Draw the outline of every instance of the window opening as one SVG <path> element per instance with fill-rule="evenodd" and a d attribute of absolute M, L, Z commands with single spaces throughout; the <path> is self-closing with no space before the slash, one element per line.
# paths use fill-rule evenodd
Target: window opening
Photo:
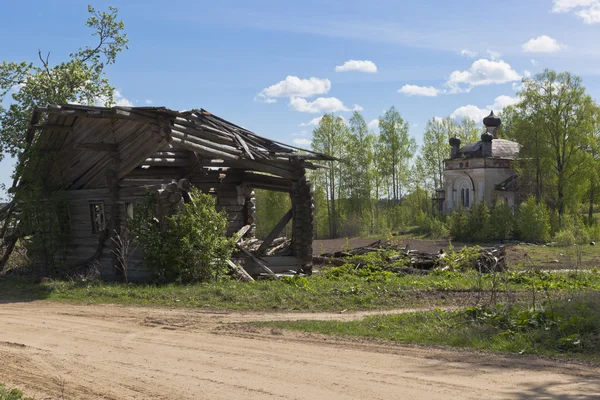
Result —
<path fill-rule="evenodd" d="M 102 232 L 105 228 L 105 222 L 104 203 L 90 203 L 89 208 L 90 206 L 90 214 L 92 229 L 92 233 L 98 233 Z"/>

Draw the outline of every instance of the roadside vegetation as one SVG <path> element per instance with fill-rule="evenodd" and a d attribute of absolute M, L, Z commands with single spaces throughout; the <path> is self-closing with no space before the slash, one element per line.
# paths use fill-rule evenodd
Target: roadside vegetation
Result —
<path fill-rule="evenodd" d="M 382 339 L 404 344 L 443 345 L 457 347 L 465 347 L 489 351 L 552 356 L 568 356 L 600 362 L 600 296 L 595 292 L 590 291 L 567 296 L 561 301 L 542 301 L 534 307 L 526 303 L 507 306 L 473 306 L 455 311 L 446 311 L 438 309 L 432 311 L 406 314 L 369 316 L 361 320 L 345 322 L 329 321 L 320 321 L 264 322 L 257 325 L 354 338 Z"/>
<path fill-rule="evenodd" d="M 0 400 L 34 400 L 34 399 L 30 397 L 26 397 L 23 393 L 23 392 L 18 389 L 14 388 L 9 389 L 5 384 L 0 383 Z"/>
<path fill-rule="evenodd" d="M 426 274 L 407 274 L 404 262 L 398 261 L 389 265 L 384 265 L 384 260 L 394 256 L 395 252 L 375 252 L 348 258 L 346 264 L 339 266 L 327 266 L 311 277 L 285 277 L 279 280 L 262 280 L 246 283 L 222 277 L 202 282 L 187 284 L 120 283 L 81 279 L 48 281 L 33 283 L 28 279 L 0 279 L 0 299 L 14 301 L 45 299 L 87 304 L 106 303 L 133 305 L 192 307 L 205 307 L 213 309 L 321 311 L 426 307 L 446 305 L 468 306 L 492 299 L 522 299 L 532 293 L 566 293 L 582 290 L 600 290 L 600 270 L 594 268 L 585 270 L 553 271 L 534 269 L 510 269 L 504 272 L 483 273 L 473 269 L 470 261 L 477 250 L 472 248 L 448 252 L 444 270 L 436 269 Z"/>

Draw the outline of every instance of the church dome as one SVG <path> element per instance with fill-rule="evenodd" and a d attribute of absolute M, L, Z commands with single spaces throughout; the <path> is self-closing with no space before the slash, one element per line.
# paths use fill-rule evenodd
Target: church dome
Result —
<path fill-rule="evenodd" d="M 483 122 L 484 126 L 489 127 L 497 127 L 501 125 L 501 119 L 497 116 L 495 115 L 493 111 L 491 111 L 490 115 L 489 115 L 483 119 Z"/>

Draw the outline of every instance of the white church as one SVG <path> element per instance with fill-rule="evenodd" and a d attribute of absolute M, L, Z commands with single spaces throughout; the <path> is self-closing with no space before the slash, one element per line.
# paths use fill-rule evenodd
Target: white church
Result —
<path fill-rule="evenodd" d="M 437 189 L 437 197 L 435 201 L 438 212 L 449 214 L 457 207 L 462 206 L 469 209 L 474 203 L 485 201 L 490 208 L 497 199 L 503 199 L 512 208 L 516 207 L 518 184 L 516 174 L 513 168 L 513 164 L 519 155 L 520 145 L 515 142 L 498 138 L 497 132 L 502 120 L 492 112 L 484 118 L 483 123 L 487 131 L 481 135 L 481 140 L 461 147 L 461 140 L 456 137 L 450 139 L 451 150 L 449 159 L 445 159 L 444 182 L 444 189 Z"/>

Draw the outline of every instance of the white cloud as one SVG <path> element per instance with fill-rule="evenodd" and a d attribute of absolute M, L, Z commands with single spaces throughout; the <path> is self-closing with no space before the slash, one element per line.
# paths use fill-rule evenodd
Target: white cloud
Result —
<path fill-rule="evenodd" d="M 524 77 L 528 78 L 531 77 L 532 73 L 530 71 L 526 70 L 525 69 L 523 73 Z"/>
<path fill-rule="evenodd" d="M 130 107 L 134 107 L 134 104 L 128 99 L 123 96 L 120 91 L 115 89 L 113 93 L 113 106 Z M 104 95 L 94 99 L 93 105 L 99 107 L 103 107 L 107 104 L 107 99 Z M 80 104 L 75 102 L 71 102 L 74 104 Z"/>
<path fill-rule="evenodd" d="M 114 98 L 115 103 L 117 106 L 132 107 L 134 106 L 132 102 L 123 96 L 118 90 L 114 90 L 113 96 Z"/>
<path fill-rule="evenodd" d="M 468 49 L 462 49 L 459 54 L 463 56 L 470 57 L 468 58 L 473 58 L 477 56 L 477 53 Z"/>
<path fill-rule="evenodd" d="M 522 51 L 530 53 L 552 53 L 560 51 L 562 49 L 566 48 L 566 46 L 560 44 L 554 39 L 546 35 L 542 35 L 531 39 L 522 45 Z"/>
<path fill-rule="evenodd" d="M 373 129 L 375 129 L 379 127 L 379 120 L 377 119 L 372 119 L 368 124 L 368 128 Z"/>
<path fill-rule="evenodd" d="M 334 67 L 336 72 L 355 71 L 367 73 L 377 73 L 377 68 L 376 64 L 371 61 L 367 60 L 347 60 L 343 65 Z"/>
<path fill-rule="evenodd" d="M 145 104 L 149 105 L 153 104 L 153 101 L 151 99 L 147 99 L 143 102 L 145 102 Z"/>
<path fill-rule="evenodd" d="M 311 102 L 310 102 L 303 98 L 297 97 L 290 98 L 289 106 L 296 111 L 302 112 L 315 113 L 320 113 L 344 111 L 349 111 L 349 109 L 344 105 L 342 101 L 334 97 L 327 97 L 329 98 L 320 97 Z"/>
<path fill-rule="evenodd" d="M 461 71 L 455 71 L 451 73 L 446 85 L 451 88 L 452 93 L 469 91 L 475 86 L 495 84 L 501 84 L 520 80 L 521 76 L 507 63 L 501 60 L 496 61 L 485 59 L 479 59 L 472 64 L 467 70 Z"/>
<path fill-rule="evenodd" d="M 267 103 L 272 103 L 276 102 L 276 98 L 287 97 L 298 97 L 300 98 L 313 96 L 328 93 L 331 88 L 331 82 L 327 79 L 323 79 L 312 77 L 308 79 L 302 79 L 295 76 L 287 76 L 286 79 L 281 81 L 262 90 L 255 98 L 255 100 Z"/>
<path fill-rule="evenodd" d="M 294 140 L 293 138 L 293 143 L 298 146 L 303 147 L 310 147 L 310 146 L 312 143 L 312 139 L 302 138 L 295 138 Z"/>
<path fill-rule="evenodd" d="M 308 132 L 304 130 L 296 133 L 292 133 L 292 136 L 307 136 Z"/>
<path fill-rule="evenodd" d="M 501 54 L 495 51 L 493 51 L 488 49 L 486 52 L 488 55 L 489 59 L 495 61 L 500 60 Z"/>
<path fill-rule="evenodd" d="M 531 64 L 534 66 L 538 64 L 538 61 L 534 59 L 530 59 Z"/>
<path fill-rule="evenodd" d="M 323 117 L 321 116 L 322 117 L 317 117 L 306 123 L 302 123 L 298 125 L 301 127 L 310 126 L 317 126 L 320 122 Z"/>
<path fill-rule="evenodd" d="M 451 114 L 451 117 L 457 119 L 469 118 L 479 123 L 492 111 L 499 112 L 506 106 L 516 104 L 519 100 L 518 98 L 504 95 L 495 98 L 494 104 L 490 105 L 483 109 L 471 104 L 460 107 Z"/>
<path fill-rule="evenodd" d="M 354 104 L 354 106 L 352 110 L 353 111 L 357 111 L 359 112 L 364 110 L 365 109 L 361 106 L 357 104 Z"/>
<path fill-rule="evenodd" d="M 485 116 L 489 115 L 490 110 L 482 109 L 473 105 L 468 105 L 457 108 L 451 115 L 452 118 L 459 119 L 469 118 L 478 122 L 480 122 Z"/>
<path fill-rule="evenodd" d="M 440 92 L 439 90 L 433 87 L 420 86 L 416 85 L 405 85 L 400 89 L 399 88 L 398 93 L 402 93 L 408 96 L 422 96 L 433 97 L 437 96 Z"/>
<path fill-rule="evenodd" d="M 555 13 L 563 13 L 575 11 L 575 15 L 581 19 L 587 24 L 591 24 L 600 23 L 600 0 L 554 0 L 554 5 L 552 11 Z"/>

